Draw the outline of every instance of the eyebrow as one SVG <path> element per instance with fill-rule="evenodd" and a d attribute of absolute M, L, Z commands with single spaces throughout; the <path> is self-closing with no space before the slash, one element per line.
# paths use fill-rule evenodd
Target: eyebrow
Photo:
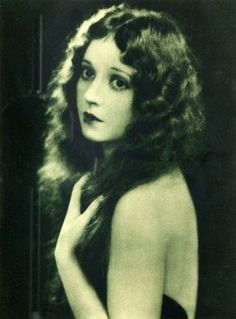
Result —
<path fill-rule="evenodd" d="M 132 74 L 129 73 L 125 71 L 115 67 L 110 68 L 115 71 L 123 73 L 130 77 L 132 77 Z"/>
<path fill-rule="evenodd" d="M 91 65 L 93 64 L 89 61 L 85 59 L 83 59 L 81 63 L 85 63 L 84 62 Z"/>
<path fill-rule="evenodd" d="M 130 73 L 120 69 L 116 67 L 111 67 L 111 69 L 117 72 L 123 73 L 130 77 L 132 77 L 132 73 L 131 75 Z M 92 63 L 88 60 L 84 59 L 83 58 L 82 63 L 86 63 L 92 66 Z"/>

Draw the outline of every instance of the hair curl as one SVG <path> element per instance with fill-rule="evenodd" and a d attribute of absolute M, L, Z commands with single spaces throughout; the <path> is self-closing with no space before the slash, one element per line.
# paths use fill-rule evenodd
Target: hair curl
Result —
<path fill-rule="evenodd" d="M 121 52 L 121 61 L 137 70 L 133 79 L 135 94 L 133 106 L 133 119 L 126 129 L 121 145 L 117 147 L 108 159 L 102 159 L 96 172 L 85 185 L 82 196 L 82 206 L 84 210 L 98 194 L 105 194 L 106 199 L 87 229 L 78 247 L 77 252 L 87 277 L 97 290 L 102 300 L 106 304 L 106 276 L 112 215 L 118 199 L 128 190 L 147 181 L 154 180 L 177 166 L 182 167 L 185 163 L 195 158 L 200 150 L 204 119 L 200 97 L 201 88 L 194 65 L 195 60 L 177 23 L 165 13 L 127 8 L 123 5 L 101 10 L 76 29 L 68 44 L 64 58 L 55 72 L 49 85 L 49 106 L 47 112 L 47 131 L 45 135 L 45 153 L 44 164 L 39 171 L 39 187 L 45 198 L 46 212 L 54 225 L 54 243 L 63 219 L 62 209 L 66 212 L 65 199 L 68 200 L 72 185 L 84 172 L 92 169 L 94 161 L 102 158 L 100 147 L 82 136 L 77 114 L 75 88 L 79 76 L 81 59 L 91 41 L 111 35 Z"/>

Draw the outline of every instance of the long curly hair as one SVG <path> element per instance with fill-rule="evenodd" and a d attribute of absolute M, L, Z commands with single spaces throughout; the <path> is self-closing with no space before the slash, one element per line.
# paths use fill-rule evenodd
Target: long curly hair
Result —
<path fill-rule="evenodd" d="M 155 179 L 177 167 L 182 167 L 197 156 L 201 148 L 201 138 L 204 126 L 203 110 L 200 96 L 201 88 L 195 67 L 196 61 L 176 21 L 167 14 L 141 9 L 134 9 L 122 5 L 100 10 L 76 29 L 69 41 L 64 57 L 54 74 L 49 85 L 49 97 L 47 113 L 47 129 L 45 133 L 44 155 L 44 163 L 38 172 L 39 180 L 39 188 L 44 197 L 45 210 L 53 229 L 49 246 L 53 247 L 65 214 L 72 186 L 83 172 L 94 171 L 82 191 L 82 208 L 85 209 L 99 194 L 105 194 L 105 200 L 87 228 L 78 246 L 77 255 L 88 278 L 105 304 L 106 300 L 106 277 L 109 252 L 111 221 L 116 203 L 125 192 L 141 184 Z M 107 159 L 103 158 L 99 144 L 86 140 L 82 135 L 76 107 L 76 84 L 80 75 L 80 66 L 83 56 L 92 40 L 102 38 L 112 35 L 121 53 L 121 61 L 137 70 L 132 81 L 134 89 L 133 115 L 131 123 L 127 126 L 122 142 Z M 50 286 L 55 298 L 55 291 L 59 288 L 59 281 L 51 274 Z M 60 298 L 64 303 L 64 297 Z"/>

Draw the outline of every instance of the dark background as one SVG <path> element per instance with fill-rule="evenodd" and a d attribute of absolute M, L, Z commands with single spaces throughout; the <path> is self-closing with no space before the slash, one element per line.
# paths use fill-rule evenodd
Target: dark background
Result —
<path fill-rule="evenodd" d="M 60 59 L 66 35 L 87 15 L 96 8 L 120 2 L 121 1 L 69 0 L 1 0 L 0 5 L 0 28 L 1 32 L 0 43 L 1 54 L 0 61 L 1 141 L 1 174 L 0 178 L 1 192 L 1 264 L 0 273 L 1 277 L 0 316 L 5 319 L 36 318 L 38 313 L 42 311 L 41 285 L 43 280 L 43 271 L 37 258 L 40 254 L 38 247 L 40 240 L 38 231 L 43 224 L 38 218 L 39 211 L 35 172 L 41 163 L 42 147 L 41 133 L 43 129 L 44 96 L 51 72 Z M 236 84 L 236 1 L 224 0 L 159 0 L 128 1 L 128 3 L 143 7 L 167 11 L 179 20 L 197 57 L 201 60 L 200 74 L 203 84 L 203 95 L 206 108 L 207 126 L 205 151 L 203 156 L 188 168 L 187 178 L 197 210 L 200 243 L 200 276 L 197 319 L 236 319 L 236 195 Z M 40 56 L 40 20 L 41 18 L 42 54 Z"/>

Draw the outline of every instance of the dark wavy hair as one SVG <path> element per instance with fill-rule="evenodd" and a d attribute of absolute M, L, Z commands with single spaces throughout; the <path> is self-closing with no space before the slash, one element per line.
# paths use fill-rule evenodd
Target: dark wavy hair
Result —
<path fill-rule="evenodd" d="M 82 206 L 84 210 L 99 194 L 105 194 L 105 200 L 97 213 L 91 221 L 78 246 L 77 253 L 83 269 L 91 283 L 96 289 L 101 299 L 106 303 L 106 277 L 109 252 L 111 221 L 116 203 L 123 194 L 136 186 L 155 179 L 177 167 L 182 167 L 197 156 L 201 148 L 201 138 L 204 125 L 204 119 L 200 94 L 201 89 L 195 67 L 196 62 L 177 23 L 168 14 L 140 9 L 133 9 L 120 5 L 98 11 L 98 13 L 87 20 L 76 30 L 69 42 L 64 58 L 55 72 L 49 87 L 49 103 L 47 113 L 47 130 L 45 134 L 45 153 L 44 164 L 39 171 L 39 188 L 45 199 L 45 212 L 51 220 L 54 232 L 50 243 L 53 247 L 65 214 L 73 183 L 85 172 L 93 170 L 93 173 L 84 188 L 82 195 Z M 127 126 L 122 142 L 107 159 L 103 159 L 99 144 L 87 140 L 82 136 L 76 106 L 76 86 L 80 73 L 80 62 L 91 40 L 103 38 L 112 35 L 121 53 L 121 61 L 137 70 L 133 79 L 134 97 L 132 122 Z M 59 281 L 51 279 L 50 284 L 53 291 L 58 289 Z"/>

